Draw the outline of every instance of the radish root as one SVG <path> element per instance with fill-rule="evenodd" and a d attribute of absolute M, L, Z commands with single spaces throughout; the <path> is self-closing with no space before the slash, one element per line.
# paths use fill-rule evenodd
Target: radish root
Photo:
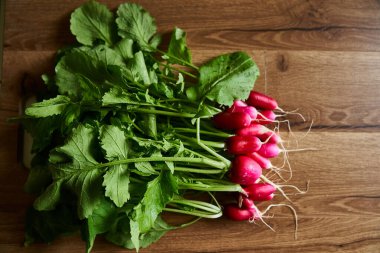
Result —
<path fill-rule="evenodd" d="M 262 213 L 262 215 L 265 215 L 268 211 L 274 207 L 278 207 L 282 206 L 287 207 L 292 211 L 294 217 L 295 223 L 295 230 L 294 237 L 297 241 L 298 237 L 297 238 L 298 227 L 298 216 L 296 211 L 294 207 L 290 205 L 281 203 L 279 204 L 272 204 L 267 207 Z"/>

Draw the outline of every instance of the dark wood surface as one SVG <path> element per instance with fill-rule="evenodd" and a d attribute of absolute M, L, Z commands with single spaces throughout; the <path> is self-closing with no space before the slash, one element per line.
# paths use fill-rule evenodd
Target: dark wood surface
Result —
<path fill-rule="evenodd" d="M 251 54 L 260 67 L 261 75 L 256 88 L 277 98 L 283 108 L 289 110 L 297 109 L 309 120 L 305 124 L 296 116 L 291 117 L 294 136 L 289 135 L 291 147 L 295 147 L 295 139 L 299 138 L 299 146 L 317 150 L 289 154 L 294 174 L 291 183 L 304 189 L 306 181 L 310 179 L 310 189 L 306 195 L 292 196 L 299 218 L 298 240 L 294 240 L 294 223 L 290 211 L 284 208 L 273 209 L 274 217 L 267 222 L 276 229 L 274 233 L 261 224 L 239 223 L 222 218 L 217 220 L 203 220 L 188 228 L 169 232 L 159 242 L 140 252 L 350 252 L 380 252 L 380 29 L 380 2 L 372 0 L 322 1 L 243 0 L 231 1 L 214 0 L 202 1 L 152 1 L 139 1 L 156 19 L 160 32 L 165 33 L 177 26 L 188 31 L 188 42 L 197 64 L 221 53 L 242 50 Z M 27 173 L 18 162 L 18 127 L 4 122 L 7 118 L 19 114 L 21 82 L 39 82 L 39 77 L 42 73 L 52 71 L 55 51 L 66 44 L 73 42 L 74 38 L 69 34 L 69 14 L 85 1 L 75 0 L 54 1 L 48 0 L 7 0 L 5 15 L 3 75 L 0 100 L 0 252 L 84 252 L 84 245 L 78 236 L 64 237 L 49 245 L 38 244 L 27 248 L 23 248 L 23 221 L 26 207 L 32 202 L 33 198 L 22 191 Z M 93 252 L 124 252 L 121 248 L 114 246 L 99 238 L 96 242 Z M 103 1 L 113 8 L 124 1 Z M 311 133 L 303 138 L 311 121 L 313 125 Z"/>

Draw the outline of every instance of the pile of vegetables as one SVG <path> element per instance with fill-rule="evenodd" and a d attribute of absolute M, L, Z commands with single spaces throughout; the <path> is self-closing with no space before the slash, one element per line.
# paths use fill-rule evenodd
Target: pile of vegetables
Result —
<path fill-rule="evenodd" d="M 275 191 L 280 188 L 263 175 L 263 169 L 269 171 L 274 168 L 268 159 L 277 155 L 280 151 L 277 145 L 281 140 L 278 134 L 264 125 L 275 121 L 273 111 L 279 108 L 274 100 L 253 90 L 259 71 L 254 61 L 245 52 L 236 52 L 219 56 L 199 66 L 193 65 L 191 53 L 186 43 L 186 33 L 179 28 L 174 28 L 168 45 L 159 47 L 161 39 L 154 20 L 140 5 L 129 3 L 121 4 L 114 15 L 106 6 L 90 0 L 71 14 L 70 28 L 78 43 L 58 51 L 54 75 L 43 75 L 46 91 L 38 97 L 39 101 L 28 107 L 20 121 L 33 138 L 32 151 L 34 155 L 25 189 L 36 196 L 33 206 L 27 211 L 25 245 L 38 241 L 50 242 L 60 235 L 80 231 L 86 243 L 87 253 L 91 251 L 97 235 L 102 234 L 108 241 L 129 249 L 145 247 L 158 240 L 166 231 L 189 225 L 201 218 L 218 218 L 225 212 L 227 216 L 235 220 L 262 219 L 262 214 L 252 202 L 272 199 Z M 163 211 L 195 216 L 191 222 L 179 225 L 168 225 L 161 217 Z M 216 194 L 227 196 L 237 194 L 237 201 L 223 206 L 217 199 Z"/>
<path fill-rule="evenodd" d="M 215 125 L 219 128 L 227 130 L 234 130 L 236 134 L 226 139 L 226 149 L 228 153 L 235 156 L 230 169 L 230 178 L 232 182 L 239 184 L 244 187 L 244 193 L 240 193 L 237 203 L 225 205 L 225 212 L 228 217 L 234 220 L 253 220 L 262 219 L 262 214 L 254 204 L 254 201 L 267 201 L 273 199 L 277 186 L 262 174 L 263 169 L 269 170 L 275 168 L 272 164 L 269 159 L 278 156 L 280 149 L 277 144 L 281 142 L 280 136 L 274 131 L 264 126 L 275 122 L 275 114 L 273 110 L 279 109 L 277 102 L 272 98 L 256 91 L 252 91 L 247 99 L 246 103 L 240 100 L 235 100 L 232 107 L 216 115 L 213 119 Z M 258 113 L 257 109 L 261 110 Z"/>

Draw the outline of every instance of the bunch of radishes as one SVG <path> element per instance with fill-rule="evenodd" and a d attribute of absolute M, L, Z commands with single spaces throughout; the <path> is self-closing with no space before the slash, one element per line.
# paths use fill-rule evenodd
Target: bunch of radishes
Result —
<path fill-rule="evenodd" d="M 272 98 L 256 91 L 252 91 L 249 97 L 245 102 L 241 101 L 235 101 L 231 107 L 216 115 L 213 120 L 216 127 L 226 130 L 233 130 L 235 135 L 228 138 L 226 141 L 227 152 L 234 156 L 230 172 L 230 179 L 235 183 L 242 185 L 246 194 L 240 194 L 237 203 L 225 205 L 225 214 L 230 218 L 237 221 L 261 219 L 262 214 L 255 205 L 253 201 L 265 201 L 270 200 L 274 197 L 274 193 L 278 187 L 273 183 L 266 179 L 262 174 L 262 169 L 270 169 L 273 167 L 269 159 L 277 156 L 281 150 L 278 145 L 281 141 L 280 136 L 273 130 L 269 129 L 266 125 L 275 122 L 276 115 L 273 110 L 279 109 L 277 102 Z"/>

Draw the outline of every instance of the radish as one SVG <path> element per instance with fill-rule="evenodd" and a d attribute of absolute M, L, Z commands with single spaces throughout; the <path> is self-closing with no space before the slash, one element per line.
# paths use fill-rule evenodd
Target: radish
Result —
<path fill-rule="evenodd" d="M 262 174 L 262 169 L 259 164 L 252 159 L 252 158 L 245 156 L 236 156 L 232 163 L 232 167 L 230 171 L 230 175 L 231 181 L 239 184 L 246 185 L 254 184 L 257 179 L 259 179 Z"/>
<path fill-rule="evenodd" d="M 247 154 L 258 151 L 261 147 L 261 143 L 260 139 L 254 136 L 242 136 L 236 135 L 229 137 L 226 141 L 227 151 L 231 154 L 238 155 L 242 155 Z"/>
<path fill-rule="evenodd" d="M 248 113 L 244 112 L 221 112 L 213 117 L 213 121 L 216 127 L 227 130 L 232 130 L 236 129 L 243 128 L 250 125 L 252 119 Z"/>
<path fill-rule="evenodd" d="M 262 141 L 268 143 L 266 142 L 273 143 L 277 143 L 275 144 L 282 142 L 282 140 L 280 136 L 275 132 L 270 130 L 270 131 L 260 134 L 257 135 L 258 138 Z"/>
<path fill-rule="evenodd" d="M 269 110 L 264 110 L 257 114 L 257 117 L 255 121 L 260 124 L 269 124 L 274 122 L 277 116 L 273 111 Z"/>
<path fill-rule="evenodd" d="M 225 111 L 230 113 L 237 112 L 244 112 L 249 114 L 252 120 L 256 119 L 257 115 L 257 111 L 255 107 L 249 106 L 242 101 L 238 100 L 236 100 L 232 106 Z"/>
<path fill-rule="evenodd" d="M 245 191 L 248 195 L 251 200 L 256 201 L 263 201 L 270 200 L 274 197 L 274 193 L 276 190 L 276 189 L 273 185 L 266 183 L 257 183 L 248 186 L 244 188 Z"/>
<path fill-rule="evenodd" d="M 261 135 L 271 131 L 270 129 L 260 124 L 255 123 L 251 123 L 249 126 L 242 128 L 238 129 L 236 132 L 237 135 L 244 136 L 252 135 L 256 136 L 257 135 Z"/>
<path fill-rule="evenodd" d="M 229 218 L 236 221 L 250 220 L 254 220 L 261 219 L 262 216 L 261 213 L 254 204 L 253 200 L 249 198 L 242 195 L 240 195 L 239 198 L 239 203 L 242 205 L 234 204 L 230 204 L 225 206 L 225 212 L 224 212 L 227 216 Z"/>
<path fill-rule="evenodd" d="M 225 206 L 225 215 L 229 218 L 236 221 L 241 221 L 248 220 L 257 216 L 257 212 L 253 211 L 256 209 L 246 209 L 238 208 L 240 207 L 236 204 L 230 204 Z"/>
<path fill-rule="evenodd" d="M 247 101 L 246 101 L 248 105 L 256 107 L 261 109 L 268 110 L 273 110 L 278 109 L 278 105 L 275 99 L 266 95 L 255 91 L 251 91 L 251 92 Z"/>
<path fill-rule="evenodd" d="M 243 207 L 250 210 L 253 209 L 254 209 L 255 206 L 253 201 L 252 199 L 248 197 L 243 195 L 244 194 L 240 194 L 239 197 L 239 202 L 240 204 L 240 200 L 241 198 L 241 203 L 242 207 Z"/>
<path fill-rule="evenodd" d="M 235 100 L 233 103 L 233 104 L 232 108 L 233 106 L 240 107 L 244 107 L 249 106 L 243 101 L 239 100 Z"/>
<path fill-rule="evenodd" d="M 272 158 L 277 156 L 282 150 L 274 143 L 268 143 L 270 142 L 262 144 L 261 148 L 257 151 L 258 154 L 266 158 Z"/>
<path fill-rule="evenodd" d="M 266 158 L 262 156 L 256 152 L 254 152 L 248 155 L 248 156 L 254 160 L 259 164 L 262 169 L 269 169 L 273 168 L 273 166 L 269 159 Z"/>

